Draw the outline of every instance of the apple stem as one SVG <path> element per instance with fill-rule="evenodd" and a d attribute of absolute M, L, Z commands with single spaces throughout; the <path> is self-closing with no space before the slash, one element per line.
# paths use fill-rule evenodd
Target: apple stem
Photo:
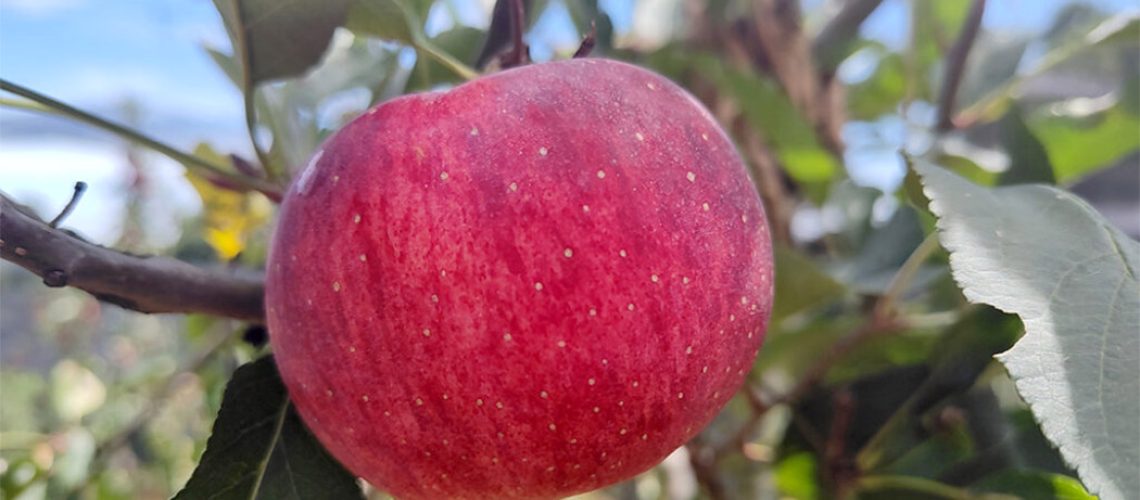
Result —
<path fill-rule="evenodd" d="M 573 55 L 572 58 L 578 58 L 587 57 L 592 51 L 596 43 L 597 31 L 596 22 L 591 21 L 591 31 L 584 36 L 579 47 Z"/>

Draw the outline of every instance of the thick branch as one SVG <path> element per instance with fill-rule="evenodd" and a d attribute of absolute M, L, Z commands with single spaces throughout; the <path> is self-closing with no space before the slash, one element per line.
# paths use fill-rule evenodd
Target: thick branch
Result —
<path fill-rule="evenodd" d="M 821 71 L 826 72 L 832 71 L 841 62 L 849 44 L 856 36 L 861 25 L 881 4 L 883 0 L 848 0 L 837 14 L 830 19 L 814 39 L 812 49 L 813 53 Z"/>
<path fill-rule="evenodd" d="M 197 267 L 181 261 L 165 257 L 129 255 L 90 243 L 59 229 L 53 228 L 4 195 L 0 193 L 0 257 L 24 268 L 41 277 L 46 285 L 52 287 L 70 286 L 86 291 L 101 300 L 143 313 L 201 313 L 254 322 L 264 322 L 263 294 L 264 288 L 262 277 L 256 274 L 240 274 Z"/>
<path fill-rule="evenodd" d="M 945 70 L 938 103 L 937 114 L 937 127 L 939 131 L 948 131 L 955 128 L 952 118 L 960 85 L 969 53 L 979 32 L 985 8 L 986 0 L 974 0 L 971 6 L 957 39 L 946 57 Z"/>

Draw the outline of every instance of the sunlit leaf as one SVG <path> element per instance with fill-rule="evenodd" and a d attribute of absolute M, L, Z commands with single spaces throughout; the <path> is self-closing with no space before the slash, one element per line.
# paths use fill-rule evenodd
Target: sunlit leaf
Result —
<path fill-rule="evenodd" d="M 775 470 L 775 480 L 777 489 L 786 497 L 801 500 L 812 500 L 820 498 L 819 477 L 818 465 L 814 456 L 806 452 L 798 452 L 782 459 L 777 464 Z"/>
<path fill-rule="evenodd" d="M 206 498 L 218 500 L 238 499 L 301 500 L 316 498 L 350 499 L 363 497 L 354 477 L 335 461 L 312 436 L 296 413 L 280 380 L 272 357 L 266 357 L 238 368 L 226 388 L 222 406 L 200 463 L 184 489 L 174 498 L 180 500 Z"/>
<path fill-rule="evenodd" d="M 1110 166 L 1124 156 L 1140 148 L 1140 117 L 1119 106 L 1114 106 L 1110 110 L 1079 118 L 1060 116 L 1052 116 L 1031 122 L 1030 127 L 1044 146 L 1052 163 L 1058 182 L 1069 182 L 1098 169 Z"/>
<path fill-rule="evenodd" d="M 81 418 L 102 406 L 106 397 L 106 388 L 102 381 L 93 372 L 71 359 L 65 359 L 57 364 L 51 371 L 51 402 L 56 413 L 64 422 L 78 422 Z"/>
<path fill-rule="evenodd" d="M 990 476 L 972 485 L 970 489 L 994 493 L 1002 493 L 1016 495 L 1021 498 L 1045 498 L 1059 500 L 1095 500 L 1096 497 L 1088 493 L 1079 481 L 1071 477 L 1043 472 L 1007 470 Z"/>
<path fill-rule="evenodd" d="M 1140 461 L 1140 370 L 1140 283 L 1136 274 L 1140 266 L 1140 245 L 1109 225 L 1085 203 L 1069 193 L 1053 188 L 1035 185 L 988 189 L 977 186 L 932 164 L 919 166 L 944 245 L 951 253 L 951 268 L 966 297 L 1021 316 L 1027 332 L 1009 351 L 998 356 L 1012 376 L 1019 391 L 1040 421 L 1045 435 L 1059 447 L 1063 457 L 1074 466 L 1090 490 L 1104 498 L 1124 498 L 1140 489 L 1140 477 L 1134 468 Z"/>

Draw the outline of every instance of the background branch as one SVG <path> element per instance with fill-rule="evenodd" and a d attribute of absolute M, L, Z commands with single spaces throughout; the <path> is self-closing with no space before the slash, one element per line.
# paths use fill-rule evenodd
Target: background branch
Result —
<path fill-rule="evenodd" d="M 41 277 L 46 285 L 52 287 L 70 286 L 86 291 L 101 300 L 143 313 L 201 313 L 253 322 L 264 322 L 263 294 L 264 288 L 262 276 L 252 273 L 246 274 L 201 268 L 172 258 L 130 255 L 87 242 L 69 232 L 52 227 L 4 195 L 0 193 L 0 257 L 28 270 Z"/>
<path fill-rule="evenodd" d="M 856 36 L 861 25 L 881 4 L 883 0 L 847 0 L 840 10 L 834 15 L 820 31 L 815 38 L 812 45 L 812 51 L 821 72 L 831 72 L 844 59 L 847 53 L 847 47 Z"/>
<path fill-rule="evenodd" d="M 948 131 L 955 128 L 952 118 L 957 99 L 957 95 L 965 69 L 966 61 L 979 32 L 985 8 L 986 0 L 974 0 L 971 5 L 958 37 L 946 58 L 944 76 L 940 92 L 937 111 L 937 130 L 942 131 Z"/>

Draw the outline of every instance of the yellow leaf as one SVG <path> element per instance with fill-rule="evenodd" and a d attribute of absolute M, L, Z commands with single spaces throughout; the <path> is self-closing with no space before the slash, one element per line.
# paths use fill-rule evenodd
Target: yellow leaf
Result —
<path fill-rule="evenodd" d="M 269 218 L 272 209 L 269 201 L 259 193 L 242 193 L 220 187 L 191 171 L 187 171 L 185 175 L 202 200 L 204 225 L 202 237 L 216 252 L 221 260 L 231 260 L 246 248 L 250 234 L 264 224 Z M 228 159 L 214 151 L 204 142 L 195 148 L 194 154 L 219 164 L 229 163 Z"/>

